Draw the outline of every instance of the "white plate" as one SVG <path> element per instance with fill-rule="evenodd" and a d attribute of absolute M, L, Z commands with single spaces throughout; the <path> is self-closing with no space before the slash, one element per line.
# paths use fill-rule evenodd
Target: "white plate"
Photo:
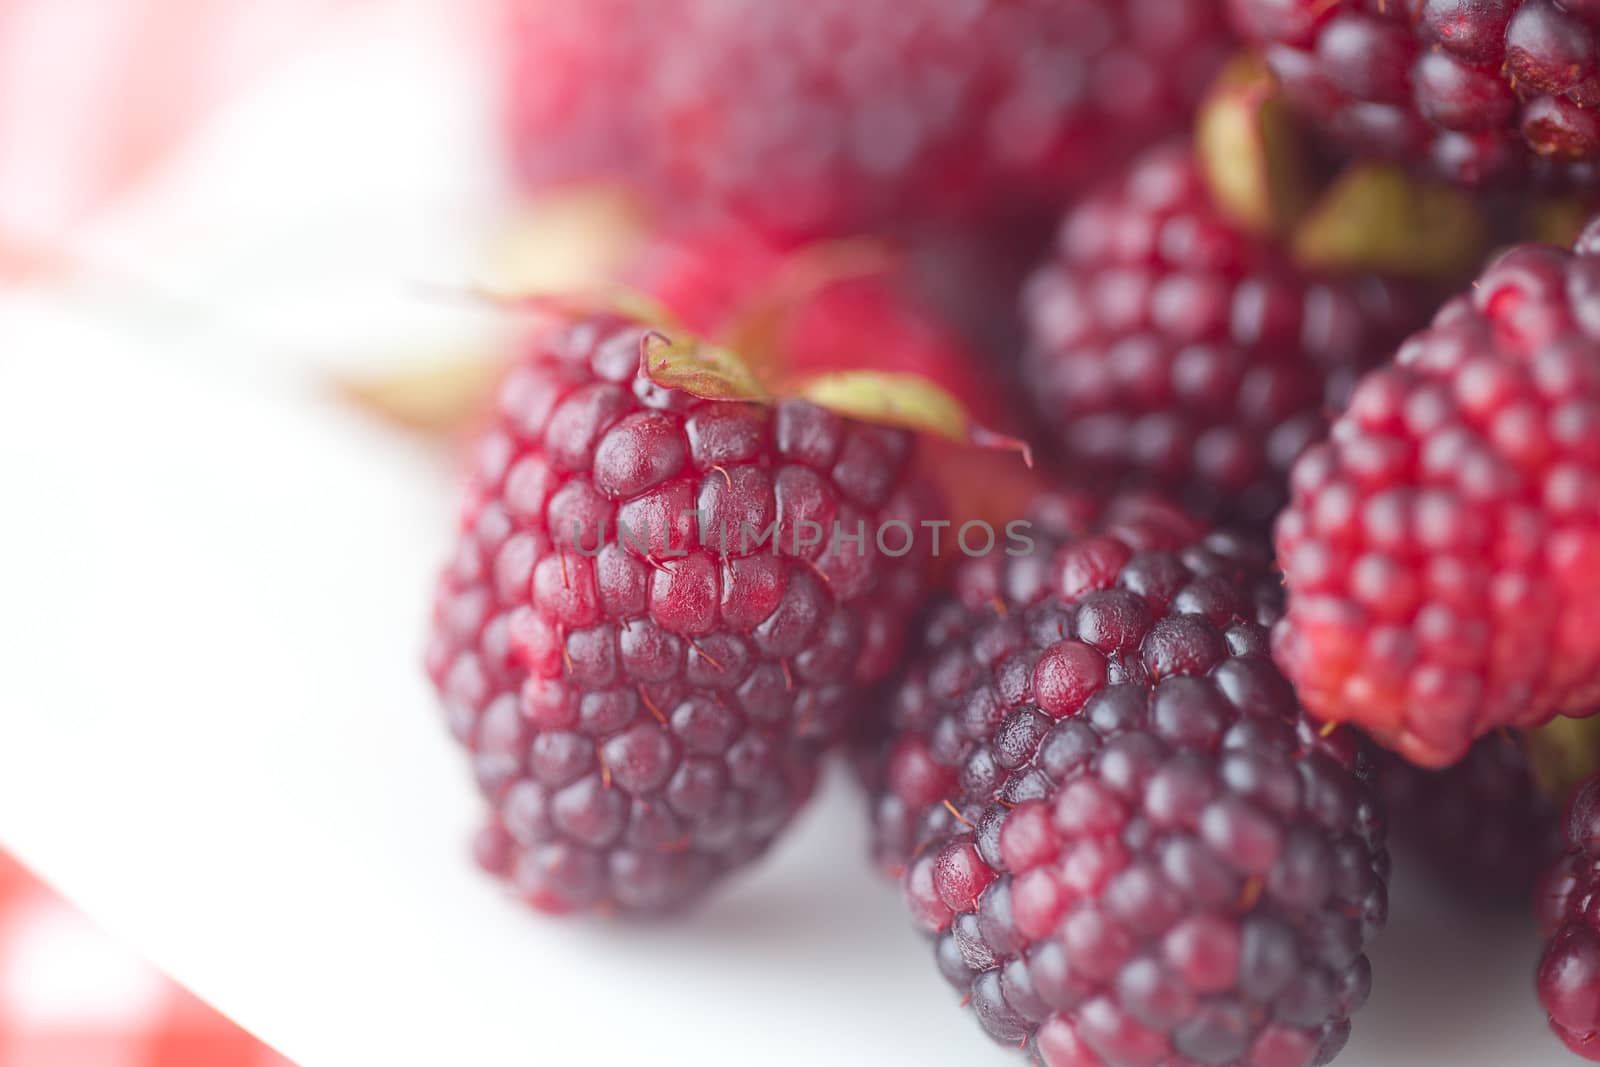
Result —
<path fill-rule="evenodd" d="M 0 841 L 156 962 L 307 1067 L 391 1064 L 960 1064 L 1014 1064 L 959 1011 L 889 891 L 866 871 L 859 798 L 839 779 L 772 859 L 681 926 L 549 921 L 523 911 L 471 867 L 465 851 L 476 809 L 464 765 L 443 731 L 418 665 L 432 570 L 444 551 L 453 504 L 448 474 L 430 453 L 326 404 L 313 391 L 192 373 L 195 357 L 77 322 L 49 308 L 11 306 L 0 375 L 0 457 L 8 519 L 0 531 L 0 656 Z M 1343 1067 L 1481 1066 L 1570 1062 L 1543 1030 L 1529 980 L 1536 944 L 1525 920 L 1488 921 L 1416 892 L 1402 896 L 1375 958 L 1376 989 Z"/>

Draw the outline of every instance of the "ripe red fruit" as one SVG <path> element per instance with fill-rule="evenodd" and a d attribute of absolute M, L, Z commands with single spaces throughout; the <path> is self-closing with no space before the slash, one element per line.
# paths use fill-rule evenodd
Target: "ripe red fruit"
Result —
<path fill-rule="evenodd" d="M 850 726 L 866 690 L 897 666 L 908 620 L 927 590 L 927 540 L 891 537 L 884 550 L 873 533 L 892 520 L 911 526 L 941 514 L 932 492 L 912 474 L 914 439 L 908 432 L 853 421 L 798 399 L 765 404 L 699 399 L 640 370 L 649 327 L 613 314 L 572 320 L 542 336 L 508 374 L 470 482 L 457 550 L 440 583 L 427 664 L 456 737 L 466 748 L 491 812 L 479 856 L 539 909 L 663 911 L 691 902 L 714 880 L 759 854 L 784 827 L 811 790 L 821 750 Z M 834 521 L 849 535 L 865 524 L 860 544 L 831 536 Z"/>
<path fill-rule="evenodd" d="M 1259 46 L 1293 102 L 1322 129 L 1358 152 L 1403 161 L 1426 160 L 1438 174 L 1468 184 L 1515 177 L 1532 169 L 1549 169 L 1592 182 L 1600 155 L 1600 8 L 1585 0 L 1412 0 L 1406 3 L 1373 4 L 1363 0 L 1230 0 L 1232 21 L 1241 34 Z"/>
<path fill-rule="evenodd" d="M 878 860 L 891 869 L 905 861 L 903 890 L 916 923 L 934 938 L 937 964 L 997 1042 L 1024 1046 L 1046 1067 L 1125 1064 L 1311 1065 L 1336 1056 L 1371 985 L 1363 947 L 1387 915 L 1383 816 L 1369 787 L 1370 757 L 1352 730 L 1322 738 L 1269 658 L 1266 633 L 1279 595 L 1262 550 L 1237 535 L 1210 534 L 1174 508 L 1147 500 L 1118 501 L 1103 515 L 1073 497 L 1042 499 L 1033 555 L 966 563 L 956 577 L 957 597 L 932 614 L 922 652 L 895 695 L 875 820 Z"/>
<path fill-rule="evenodd" d="M 1544 934 L 1550 939 L 1537 972 L 1536 989 L 1554 1032 L 1575 1054 L 1600 1063 L 1600 914 L 1595 907 L 1595 894 L 1600 885 L 1600 778 L 1594 778 L 1578 789 L 1569 805 L 1566 829 L 1568 851 L 1549 869 L 1541 883 L 1536 906 Z"/>
<path fill-rule="evenodd" d="M 1053 204 L 1108 160 L 1181 126 L 1229 47 L 1218 0 L 940 0 L 909 4 L 888 0 L 814 0 L 803 5 L 750 0 L 511 0 L 508 125 L 515 166 L 530 184 L 602 179 L 624 182 L 675 213 L 731 214 L 769 229 L 816 236 L 909 221 L 1013 215 L 1034 200 Z"/>
<path fill-rule="evenodd" d="M 1149 152 L 1065 216 L 1054 257 L 1029 282 L 1024 305 L 1030 333 L 1024 372 L 1036 412 L 1070 468 L 1124 481 L 1134 477 L 1166 487 L 1193 509 L 1261 525 L 1271 520 L 1286 498 L 1288 469 L 1305 448 L 1326 434 L 1328 413 L 1342 406 L 1359 375 L 1382 360 L 1407 333 L 1423 323 L 1428 310 L 1416 288 L 1365 278 L 1317 277 L 1295 268 L 1279 245 L 1247 233 L 1214 204 L 1196 158 L 1186 145 L 1173 144 Z"/>
<path fill-rule="evenodd" d="M 1534 726 L 1558 714 L 1585 714 L 1600 701 L 1600 391 L 1600 225 L 1571 252 L 1525 245 L 1502 256 L 1426 330 L 1404 343 L 1394 363 L 1363 380 L 1328 441 L 1307 453 L 1294 468 L 1291 504 L 1277 526 L 1277 547 L 1289 591 L 1289 611 L 1276 636 L 1276 654 L 1313 715 L 1356 723 L 1415 763 L 1440 767 L 1463 757 L 1474 739 L 1502 727 Z"/>

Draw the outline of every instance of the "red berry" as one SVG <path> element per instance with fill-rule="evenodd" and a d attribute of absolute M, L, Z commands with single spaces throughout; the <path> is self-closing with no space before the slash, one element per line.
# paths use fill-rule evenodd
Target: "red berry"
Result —
<path fill-rule="evenodd" d="M 1276 247 L 1237 228 L 1213 205 L 1195 157 L 1183 146 L 1172 145 L 1149 152 L 1069 213 L 1061 227 L 1056 256 L 1033 277 L 1024 300 L 1030 335 L 1025 371 L 1037 413 L 1072 468 L 1118 478 L 1141 477 L 1176 491 L 1191 508 L 1263 524 L 1282 506 L 1290 463 L 1326 432 L 1326 410 L 1341 406 L 1356 378 L 1426 319 L 1421 294 L 1374 279 L 1317 278 L 1296 270 Z"/>
<path fill-rule="evenodd" d="M 1277 546 L 1290 595 L 1288 613 L 1275 638 L 1279 658 L 1311 713 L 1328 720 L 1355 722 L 1416 763 L 1442 767 L 1464 756 L 1474 739 L 1499 728 L 1535 726 L 1558 714 L 1584 714 L 1600 701 L 1600 450 L 1600 255 L 1528 245 L 1505 254 L 1486 270 L 1469 294 L 1449 303 L 1429 328 L 1406 342 L 1394 363 L 1366 377 L 1327 441 L 1308 452 L 1293 470 L 1293 500 L 1277 526 Z"/>
<path fill-rule="evenodd" d="M 924 646 L 892 698 L 887 772 L 875 803 L 876 857 L 890 871 L 903 867 L 906 900 L 917 924 L 934 938 L 936 962 L 996 1041 L 1025 1046 L 1047 1067 L 1202 1064 L 1309 1066 L 1336 1055 L 1371 984 L 1363 946 L 1385 918 L 1387 865 L 1382 814 L 1368 785 L 1371 755 L 1351 731 L 1321 738 L 1268 656 L 1266 628 L 1280 599 L 1263 551 L 1243 536 L 1211 533 L 1176 509 L 1149 498 L 1120 498 L 1101 509 L 1072 497 L 1039 501 L 1035 556 L 968 561 L 954 579 L 959 594 L 931 614 Z M 1086 583 L 1071 549 L 1091 542 L 1107 568 L 1102 580 Z M 926 764 L 909 780 L 894 767 L 909 751 Z"/>
<path fill-rule="evenodd" d="M 907 433 L 844 419 L 798 400 L 767 406 L 700 399 L 647 381 L 638 368 L 645 326 L 603 316 L 571 322 L 544 335 L 509 374 L 469 486 L 459 545 L 440 582 L 428 663 L 456 737 L 467 747 L 491 813 L 478 856 L 541 910 L 668 910 L 692 901 L 713 880 L 759 854 L 783 828 L 811 790 L 821 750 L 857 718 L 864 692 L 894 668 L 905 629 L 925 590 L 928 558 L 925 541 L 904 557 L 880 555 L 869 535 L 857 549 L 822 552 L 799 521 L 844 522 L 918 521 L 939 514 L 930 492 L 911 474 L 913 441 Z M 777 539 L 747 547 L 775 523 Z"/>
<path fill-rule="evenodd" d="M 1416 0 L 1406 3 L 1371 3 L 1366 0 L 1231 0 L 1233 25 L 1261 49 L 1295 105 L 1322 128 L 1358 152 L 1406 161 L 1426 160 L 1443 176 L 1471 184 L 1517 176 L 1530 169 L 1553 169 L 1585 182 L 1593 180 L 1593 163 L 1600 161 L 1600 7 L 1583 0 Z"/>
<path fill-rule="evenodd" d="M 1113 157 L 1180 127 L 1230 47 L 1217 0 L 938 0 L 909 5 L 890 0 L 817 0 L 804 4 L 714 0 L 510 0 L 509 136 L 518 170 L 534 185 L 573 179 L 621 180 L 674 209 L 735 216 L 788 233 L 841 233 L 901 220 L 1011 216 L 1031 201 L 1053 202 Z"/>
<path fill-rule="evenodd" d="M 1600 880 L 1600 779 L 1592 778 L 1575 792 L 1568 809 L 1566 854 L 1553 866 L 1541 885 L 1537 907 L 1544 932 L 1550 937 L 1538 970 L 1536 987 L 1553 1031 L 1574 1053 L 1593 1061 L 1600 1061 L 1600 912 L 1594 905 Z"/>

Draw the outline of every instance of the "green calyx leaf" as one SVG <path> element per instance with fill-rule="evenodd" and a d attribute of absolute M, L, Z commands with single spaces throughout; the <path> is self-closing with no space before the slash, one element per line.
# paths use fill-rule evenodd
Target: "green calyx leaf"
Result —
<path fill-rule="evenodd" d="M 1365 164 L 1353 167 L 1337 179 L 1295 231 L 1291 247 L 1297 263 L 1308 269 L 1350 273 L 1371 272 L 1428 281 L 1448 282 L 1479 264 L 1489 241 L 1484 220 L 1470 197 L 1441 182 L 1419 179 L 1392 165 Z"/>
<path fill-rule="evenodd" d="M 665 388 L 677 389 L 703 399 L 733 401 L 772 402 L 773 396 L 738 352 L 730 348 L 709 343 L 688 333 L 678 333 L 674 336 L 653 330 L 643 338 L 640 346 L 641 372 L 654 383 Z"/>
<path fill-rule="evenodd" d="M 825 373 L 793 383 L 785 394 L 806 399 L 842 415 L 934 435 L 963 444 L 1020 453 L 1025 465 L 1032 466 L 1031 448 L 1020 439 L 995 433 L 974 422 L 963 404 L 947 390 L 931 380 L 915 374 L 871 371 L 841 371 Z"/>
<path fill-rule="evenodd" d="M 1235 224 L 1261 237 L 1277 235 L 1289 230 L 1310 202 L 1312 184 L 1303 167 L 1304 152 L 1299 132 L 1275 78 L 1261 57 L 1248 53 L 1234 60 L 1217 80 L 1197 117 L 1195 137 L 1197 150 L 1214 202 Z"/>
<path fill-rule="evenodd" d="M 1600 716 L 1581 719 L 1558 717 L 1541 727 L 1523 732 L 1522 740 L 1535 780 L 1545 795 L 1558 805 L 1564 806 L 1578 785 L 1600 771 Z"/>
<path fill-rule="evenodd" d="M 1597 212 L 1595 197 L 1576 194 L 1536 197 L 1527 203 L 1523 211 L 1522 230 L 1516 237 L 1562 248 L 1571 247 Z"/>

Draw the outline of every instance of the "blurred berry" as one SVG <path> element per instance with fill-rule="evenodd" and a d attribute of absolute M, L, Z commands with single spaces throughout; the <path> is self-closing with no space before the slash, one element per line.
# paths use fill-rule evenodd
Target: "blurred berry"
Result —
<path fill-rule="evenodd" d="M 1541 874 L 1563 849 L 1561 807 L 1539 787 L 1523 746 L 1514 738 L 1493 735 L 1476 743 L 1463 761 L 1443 770 L 1427 771 L 1385 752 L 1378 763 L 1380 791 L 1393 822 L 1397 845 L 1418 856 L 1442 888 L 1458 897 L 1487 906 L 1526 907 Z"/>
<path fill-rule="evenodd" d="M 730 214 L 786 234 L 835 234 L 938 219 L 1014 218 L 1039 201 L 1053 206 L 1110 161 L 1181 126 L 1229 48 L 1219 0 L 852 0 L 812 0 L 804 4 L 741 0 L 510 0 L 509 140 L 519 174 L 531 186 L 600 179 L 623 182 L 674 213 Z"/>
<path fill-rule="evenodd" d="M 1340 409 L 1359 375 L 1384 360 L 1407 333 L 1425 323 L 1429 306 L 1416 287 L 1365 278 L 1315 277 L 1295 268 L 1280 248 L 1234 225 L 1212 201 L 1198 161 L 1185 145 L 1170 145 L 1149 151 L 1066 216 L 1054 255 L 1031 280 L 1024 300 L 1029 337 L 1024 374 L 1034 408 L 1070 470 L 1153 482 L 1176 493 L 1194 510 L 1264 527 L 1286 500 L 1289 467 L 1307 447 L 1327 434 L 1328 412 Z"/>

